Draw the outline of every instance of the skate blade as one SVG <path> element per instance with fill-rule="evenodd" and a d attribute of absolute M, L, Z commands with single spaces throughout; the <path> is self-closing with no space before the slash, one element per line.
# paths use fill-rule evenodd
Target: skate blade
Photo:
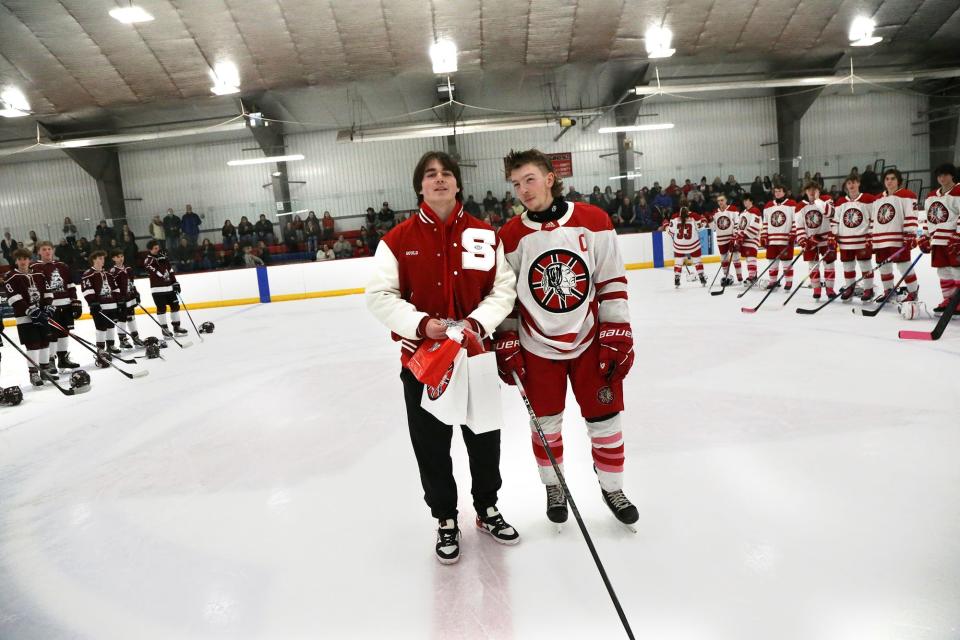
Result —
<path fill-rule="evenodd" d="M 638 534 L 638 530 L 635 524 L 631 524 L 620 522 L 618 519 L 618 524 L 622 527 L 634 534 Z"/>
<path fill-rule="evenodd" d="M 134 378 L 141 378 L 146 376 L 150 373 L 148 372 L 150 371 L 143 369 L 140 370 L 135 372 L 131 372 L 131 377 Z"/>

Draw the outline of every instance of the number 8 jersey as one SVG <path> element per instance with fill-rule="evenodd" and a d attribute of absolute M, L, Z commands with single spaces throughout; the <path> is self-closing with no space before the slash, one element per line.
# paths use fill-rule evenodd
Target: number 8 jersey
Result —
<path fill-rule="evenodd" d="M 629 323 L 626 275 L 617 239 L 608 214 L 599 208 L 586 204 L 565 202 L 554 200 L 552 214 L 545 212 L 552 219 L 537 222 L 528 211 L 508 221 L 499 234 L 506 259 L 517 278 L 517 309 L 501 328 L 507 330 L 519 327 L 520 342 L 524 349 L 543 358 L 566 360 L 578 357 L 595 338 L 599 322 Z"/>

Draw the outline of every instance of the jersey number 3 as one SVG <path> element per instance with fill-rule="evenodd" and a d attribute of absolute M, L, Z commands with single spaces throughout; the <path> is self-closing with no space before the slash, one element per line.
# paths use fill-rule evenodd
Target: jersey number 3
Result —
<path fill-rule="evenodd" d="M 494 267 L 496 257 L 495 246 L 496 238 L 493 230 L 479 228 L 468 228 L 462 233 L 461 244 L 463 248 L 462 263 L 462 268 L 483 271 L 487 271 Z"/>

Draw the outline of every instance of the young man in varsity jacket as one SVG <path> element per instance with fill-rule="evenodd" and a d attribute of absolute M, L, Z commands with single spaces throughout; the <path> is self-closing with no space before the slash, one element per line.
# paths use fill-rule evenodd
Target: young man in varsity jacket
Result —
<path fill-rule="evenodd" d="M 439 524 L 435 553 L 441 563 L 450 564 L 458 561 L 460 532 L 457 523 L 457 492 L 450 455 L 453 427 L 443 424 L 422 406 L 423 386 L 406 366 L 423 339 L 444 339 L 447 320 L 462 321 L 486 340 L 513 308 L 515 297 L 515 277 L 504 259 L 503 250 L 491 227 L 463 211 L 461 174 L 457 162 L 445 152 L 429 152 L 419 160 L 412 181 L 420 203 L 420 211 L 386 233 L 375 252 L 375 274 L 366 288 L 367 306 L 401 344 L 401 372 L 410 436 L 419 468 L 426 503 Z M 476 526 L 499 542 L 512 545 L 520 540 L 517 531 L 504 520 L 496 506 L 501 480 L 499 468 L 500 430 L 496 430 L 477 435 L 461 424 L 461 430 L 470 461 L 473 503 L 477 514 Z"/>

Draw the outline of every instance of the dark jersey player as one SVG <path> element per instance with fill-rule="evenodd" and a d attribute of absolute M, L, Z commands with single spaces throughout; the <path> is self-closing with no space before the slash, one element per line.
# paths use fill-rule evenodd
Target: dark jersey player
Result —
<path fill-rule="evenodd" d="M 8 273 L 4 281 L 4 289 L 8 304 L 13 307 L 19 340 L 33 361 L 39 364 L 40 369 L 29 365 L 30 382 L 35 386 L 42 386 L 44 376 L 54 379 L 58 378 L 56 370 L 49 361 L 47 321 L 52 295 L 48 292 L 44 275 L 30 272 L 31 252 L 25 249 L 17 249 L 10 255 L 15 261 L 15 269 Z"/>
<path fill-rule="evenodd" d="M 37 245 L 40 261 L 32 264 L 30 268 L 31 272 L 42 274 L 45 279 L 48 291 L 51 295 L 51 319 L 68 331 L 74 329 L 74 322 L 82 313 L 82 305 L 78 297 L 69 266 L 55 257 L 53 244 L 48 241 L 42 241 Z M 52 350 L 56 348 L 56 366 L 60 369 L 74 369 L 80 365 L 70 360 L 68 350 L 69 338 L 67 333 L 49 325 L 50 355 L 51 365 L 54 361 Z"/>
<path fill-rule="evenodd" d="M 180 327 L 179 302 L 178 295 L 181 290 L 172 266 L 166 256 L 161 250 L 159 242 L 152 239 L 147 245 L 148 254 L 144 262 L 144 267 L 148 274 L 151 288 L 151 292 L 157 311 L 157 317 L 162 329 L 163 337 L 186 336 L 188 332 Z M 168 328 L 166 316 L 168 306 L 171 312 L 172 331 Z"/>
<path fill-rule="evenodd" d="M 117 318 L 118 301 L 120 293 L 114 280 L 104 268 L 106 252 L 101 250 L 91 252 L 89 260 L 92 267 L 82 275 L 82 294 L 87 303 L 95 325 L 96 335 L 96 345 L 100 353 L 96 361 L 97 366 L 103 368 L 108 367 L 109 354 L 119 354 L 120 350 L 115 347 L 116 330 L 114 324 Z"/>
<path fill-rule="evenodd" d="M 119 343 L 122 348 L 132 349 L 134 345 L 138 346 L 145 346 L 139 335 L 135 314 L 136 305 L 140 303 L 140 296 L 135 286 L 133 269 L 125 264 L 125 257 L 122 250 L 114 249 L 110 254 L 113 265 L 108 271 L 116 284 L 120 295 L 117 300 L 117 322 L 127 333 L 122 333 L 119 337 Z M 133 345 L 129 342 L 127 334 L 133 339 Z"/>

